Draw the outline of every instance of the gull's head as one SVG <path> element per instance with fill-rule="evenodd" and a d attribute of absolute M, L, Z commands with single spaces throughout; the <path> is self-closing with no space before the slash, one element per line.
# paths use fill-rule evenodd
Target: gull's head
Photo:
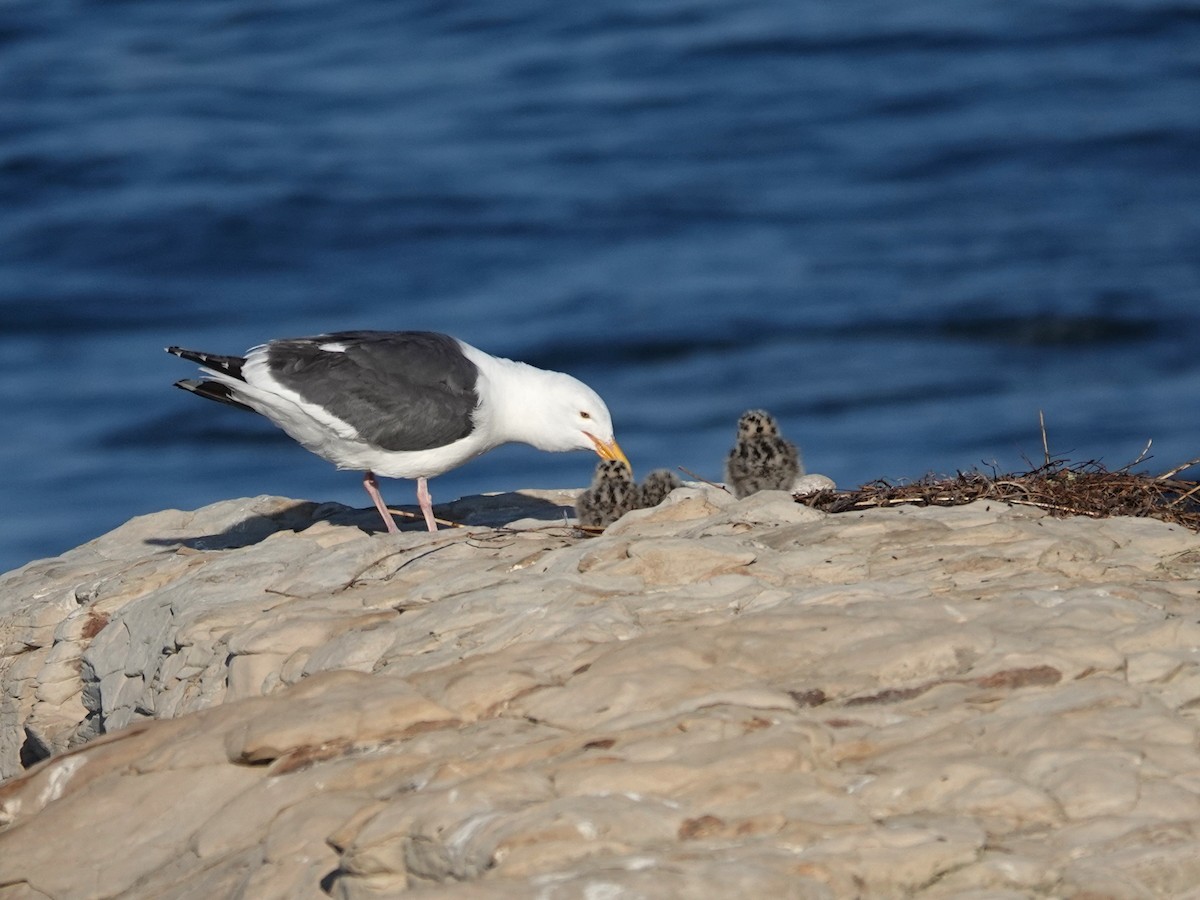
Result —
<path fill-rule="evenodd" d="M 558 451 L 590 449 L 606 460 L 617 460 L 629 466 L 628 460 L 615 439 L 611 417 L 607 406 L 597 393 L 585 384 L 569 375 L 546 371 L 545 392 L 536 414 L 537 420 L 536 439 L 528 441 L 541 450 Z"/>

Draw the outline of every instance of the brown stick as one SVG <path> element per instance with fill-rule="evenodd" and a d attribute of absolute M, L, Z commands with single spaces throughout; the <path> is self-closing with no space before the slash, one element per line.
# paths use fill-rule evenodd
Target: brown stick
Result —
<path fill-rule="evenodd" d="M 390 507 L 387 507 L 389 513 L 414 520 L 420 519 L 424 523 L 423 515 L 400 509 L 395 509 Z M 458 523 L 446 520 L 435 517 L 434 520 L 437 524 L 455 528 L 461 528 L 466 526 Z"/>
<path fill-rule="evenodd" d="M 1180 472 L 1192 467 L 1200 463 L 1200 456 L 1182 464 L 1157 476 L 1157 480 L 1167 480 Z"/>
<path fill-rule="evenodd" d="M 728 493 L 731 493 L 726 486 L 712 482 L 697 475 L 697 474 L 682 466 L 677 466 L 678 469 L 688 475 L 695 480 L 699 481 L 711 487 L 723 490 Z"/>
<path fill-rule="evenodd" d="M 1048 449 L 1048 442 L 1043 410 L 1039 409 L 1039 421 L 1044 454 L 1045 465 L 1048 466 L 1051 464 L 1051 458 Z"/>

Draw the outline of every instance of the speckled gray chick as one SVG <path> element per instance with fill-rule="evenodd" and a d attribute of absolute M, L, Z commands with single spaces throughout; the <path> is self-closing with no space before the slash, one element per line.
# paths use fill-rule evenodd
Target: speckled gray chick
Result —
<path fill-rule="evenodd" d="M 736 497 L 742 498 L 763 490 L 789 490 L 797 478 L 804 473 L 797 447 L 782 437 L 775 419 L 764 410 L 749 410 L 741 416 L 738 422 L 736 444 L 726 459 L 725 474 L 726 485 Z"/>
<path fill-rule="evenodd" d="M 674 473 L 667 469 L 657 469 L 650 472 L 643 481 L 640 487 L 639 507 L 654 507 L 660 503 L 676 488 L 681 486 L 681 481 Z"/>
<path fill-rule="evenodd" d="M 621 460 L 603 460 L 597 465 L 591 485 L 576 499 L 576 511 L 580 525 L 605 527 L 639 505 L 639 491 L 633 480 L 629 467 Z"/>

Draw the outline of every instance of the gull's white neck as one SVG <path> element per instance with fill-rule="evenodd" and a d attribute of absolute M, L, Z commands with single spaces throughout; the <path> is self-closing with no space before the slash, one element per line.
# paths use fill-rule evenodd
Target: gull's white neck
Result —
<path fill-rule="evenodd" d="M 537 401 L 560 374 L 539 369 L 525 363 L 489 355 L 467 344 L 460 342 L 463 352 L 477 366 L 479 373 L 477 387 L 481 400 L 480 408 L 476 410 L 475 425 L 484 432 L 489 448 L 510 442 L 521 442 L 539 446 L 541 416 Z"/>

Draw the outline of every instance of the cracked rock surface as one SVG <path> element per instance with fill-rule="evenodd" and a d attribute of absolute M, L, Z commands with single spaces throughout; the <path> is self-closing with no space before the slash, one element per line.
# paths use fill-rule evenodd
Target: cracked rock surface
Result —
<path fill-rule="evenodd" d="M 683 487 L 657 507 L 629 513 L 594 539 L 563 522 L 571 493 L 468 498 L 438 513 L 471 524 L 460 529 L 367 535 L 368 513 L 265 496 L 142 517 L 84 546 L 0 578 L 0 898 L 376 898 L 405 892 L 463 898 L 720 897 L 1182 897 L 1200 882 L 1200 538 L 1181 528 L 1146 519 L 1052 519 L 1035 509 L 994 504 L 823 515 L 773 491 L 738 501 L 718 490 Z"/>

